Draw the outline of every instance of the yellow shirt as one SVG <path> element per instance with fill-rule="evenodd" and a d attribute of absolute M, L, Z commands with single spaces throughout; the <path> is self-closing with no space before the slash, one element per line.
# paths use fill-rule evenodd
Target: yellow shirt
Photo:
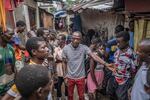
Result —
<path fill-rule="evenodd" d="M 7 93 L 12 96 L 15 97 L 17 97 L 19 94 L 19 92 L 15 84 L 14 84 Z M 30 59 L 29 65 L 36 64 L 36 63 L 31 60 Z"/>

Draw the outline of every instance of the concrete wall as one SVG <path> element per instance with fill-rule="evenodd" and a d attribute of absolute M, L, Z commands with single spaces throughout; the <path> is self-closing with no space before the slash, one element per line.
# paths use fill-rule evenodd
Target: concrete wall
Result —
<path fill-rule="evenodd" d="M 84 11 L 79 15 L 81 15 L 82 27 L 83 31 L 86 32 L 87 32 L 88 29 L 93 29 L 97 31 L 102 31 L 100 30 L 107 29 L 108 31 L 108 37 L 110 37 L 114 34 L 114 30 L 116 26 L 117 25 L 122 24 L 120 25 L 124 25 L 124 16 L 115 14 L 116 13 L 107 12 L 103 12 L 103 13 L 98 10 L 95 10 L 89 9 Z"/>

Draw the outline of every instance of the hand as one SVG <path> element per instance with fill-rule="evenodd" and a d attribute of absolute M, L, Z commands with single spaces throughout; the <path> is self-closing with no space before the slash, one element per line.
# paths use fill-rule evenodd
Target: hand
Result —
<path fill-rule="evenodd" d="M 114 64 L 109 64 L 107 62 L 105 66 L 108 67 L 114 67 Z"/>
<path fill-rule="evenodd" d="M 113 64 L 108 64 L 107 68 L 113 72 L 117 71 L 116 70 L 116 66 Z"/>
<path fill-rule="evenodd" d="M 48 67 L 49 65 L 47 60 L 43 60 L 45 61 L 42 63 L 43 66 Z"/>

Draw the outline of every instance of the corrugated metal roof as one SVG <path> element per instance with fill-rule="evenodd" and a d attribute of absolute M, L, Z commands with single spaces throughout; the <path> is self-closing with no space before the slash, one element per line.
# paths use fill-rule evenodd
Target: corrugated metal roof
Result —
<path fill-rule="evenodd" d="M 101 10 L 108 10 L 112 8 L 113 8 L 114 1 L 112 0 L 92 0 L 90 1 L 85 2 L 81 4 L 79 4 L 77 5 L 72 8 L 73 11 L 77 11 L 81 9 L 86 9 L 87 8 Z"/>

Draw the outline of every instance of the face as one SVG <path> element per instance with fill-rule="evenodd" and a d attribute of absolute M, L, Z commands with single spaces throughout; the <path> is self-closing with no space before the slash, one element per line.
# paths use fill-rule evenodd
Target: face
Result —
<path fill-rule="evenodd" d="M 41 100 L 47 100 L 47 98 L 51 89 L 51 82 L 49 80 L 49 83 L 44 87 L 42 87 L 41 94 Z"/>
<path fill-rule="evenodd" d="M 129 27 L 131 31 L 134 31 L 134 22 L 130 22 L 129 25 Z"/>
<path fill-rule="evenodd" d="M 48 30 L 45 30 L 43 36 L 43 38 L 47 41 L 49 41 L 50 36 L 50 32 L 49 34 Z"/>
<path fill-rule="evenodd" d="M 63 40 L 62 36 L 58 36 L 57 41 L 58 39 L 58 45 L 64 45 L 65 44 L 65 40 Z"/>
<path fill-rule="evenodd" d="M 31 31 L 27 34 L 28 38 L 35 37 L 36 37 L 36 35 L 34 31 Z"/>
<path fill-rule="evenodd" d="M 121 38 L 117 38 L 117 44 L 119 49 L 121 50 L 125 49 L 128 45 L 128 42 L 125 42 L 123 38 L 124 37 L 119 37 Z"/>
<path fill-rule="evenodd" d="M 99 46 L 99 50 L 103 55 L 105 51 L 105 47 L 102 45 Z"/>
<path fill-rule="evenodd" d="M 10 42 L 12 37 L 14 33 L 12 32 L 6 32 L 8 33 L 4 33 L 2 36 L 3 41 L 7 43 Z"/>
<path fill-rule="evenodd" d="M 48 84 L 42 87 L 39 88 L 37 91 L 37 95 L 36 95 L 38 97 L 39 100 L 48 100 L 47 98 L 48 98 L 48 96 L 51 89 L 51 83 L 53 82 L 49 80 L 49 82 L 47 83 Z M 49 76 L 50 77 L 50 76 Z M 50 78 L 49 79 L 50 79 Z"/>
<path fill-rule="evenodd" d="M 49 39 L 51 40 L 55 40 L 55 36 L 54 35 L 50 35 Z"/>
<path fill-rule="evenodd" d="M 38 59 L 43 60 L 48 57 L 49 50 L 47 46 L 45 41 L 39 41 L 38 43 L 39 47 L 36 51 L 35 49 L 33 53 L 34 55 L 34 57 L 35 55 Z"/>
<path fill-rule="evenodd" d="M 19 26 L 17 32 L 21 33 L 24 32 L 26 27 L 24 26 Z"/>
<path fill-rule="evenodd" d="M 74 48 L 77 48 L 79 45 L 81 41 L 81 37 L 79 33 L 73 33 L 72 40 L 72 44 Z"/>

